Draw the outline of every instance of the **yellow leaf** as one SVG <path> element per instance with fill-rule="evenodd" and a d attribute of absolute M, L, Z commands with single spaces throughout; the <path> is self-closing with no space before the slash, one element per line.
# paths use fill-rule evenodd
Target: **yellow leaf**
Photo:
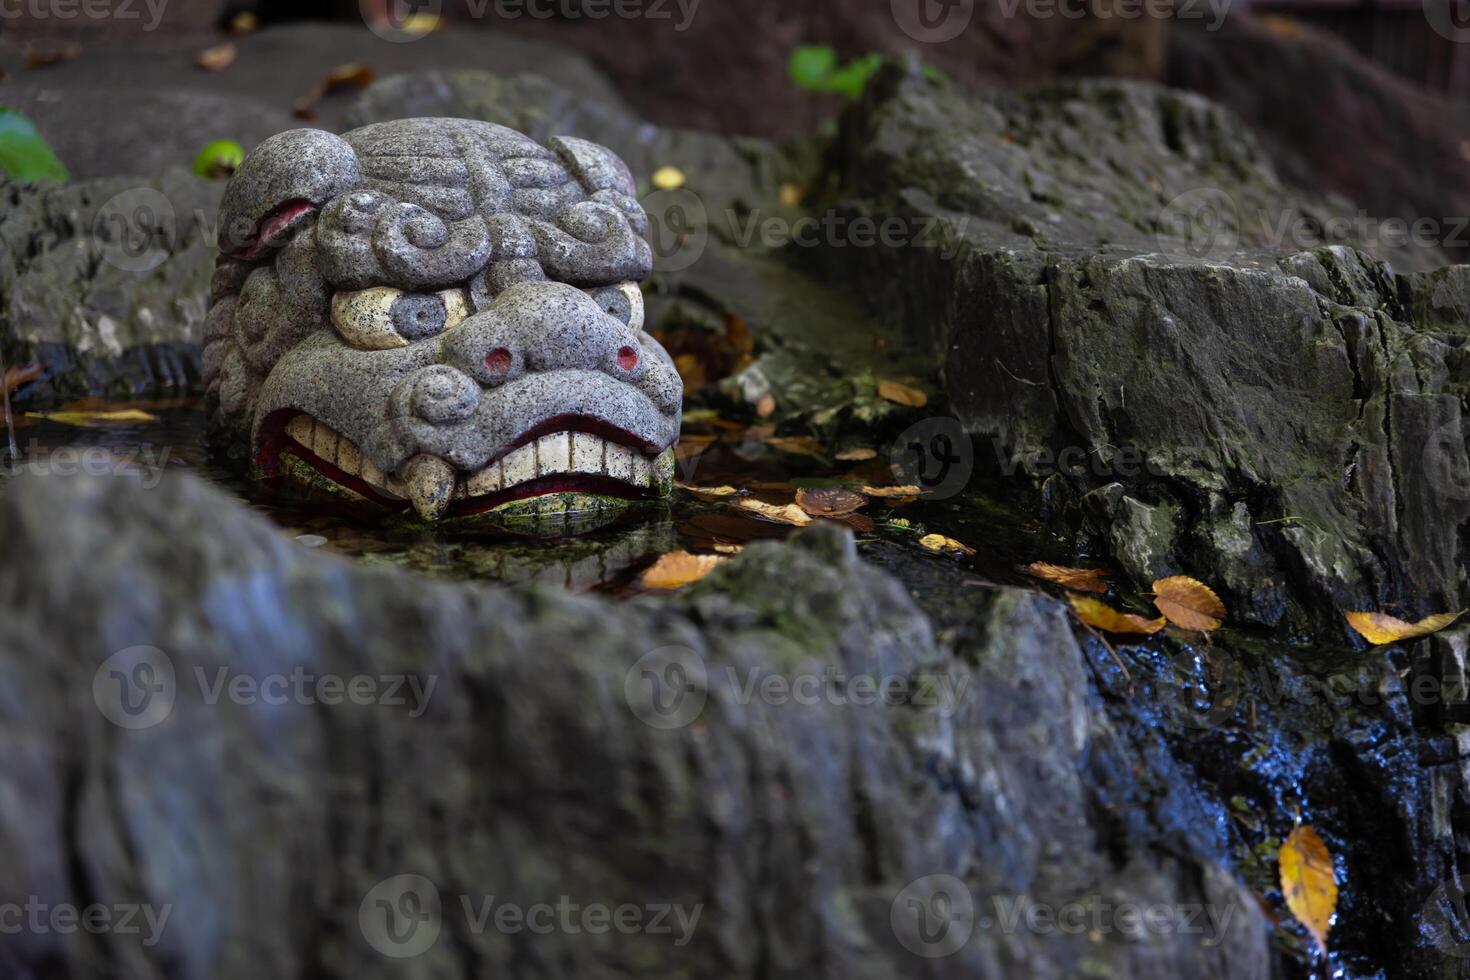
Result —
<path fill-rule="evenodd" d="M 880 379 L 877 383 L 877 393 L 881 398 L 904 406 L 918 408 L 924 407 L 927 403 L 928 399 L 925 393 L 915 388 L 893 381 Z"/>
<path fill-rule="evenodd" d="M 713 545 L 713 549 L 717 552 L 724 555 L 732 555 L 739 554 L 743 549 L 744 545 L 733 543 L 717 543 Z"/>
<path fill-rule="evenodd" d="M 792 525 L 803 526 L 811 523 L 812 518 L 796 504 L 779 505 L 771 504 L 752 498 L 745 498 L 737 501 L 737 506 L 771 520 Z"/>
<path fill-rule="evenodd" d="M 1184 629 L 1207 631 L 1218 629 L 1227 614 L 1224 604 L 1208 586 L 1188 576 L 1174 576 L 1157 580 L 1153 584 L 1154 604 L 1171 623 Z"/>
<path fill-rule="evenodd" d="M 679 168 L 672 166 L 664 166 L 655 171 L 651 179 L 654 186 L 661 190 L 673 190 L 682 187 L 686 181 L 685 175 Z"/>
<path fill-rule="evenodd" d="M 801 202 L 803 195 L 803 190 L 799 185 L 792 183 L 782 183 L 778 190 L 778 196 L 781 204 L 787 207 L 797 207 Z"/>
<path fill-rule="evenodd" d="M 50 412 L 27 412 L 27 416 L 75 426 L 87 427 L 107 423 L 132 422 L 157 422 L 157 417 L 147 412 L 137 409 L 121 409 L 119 410 L 65 410 Z"/>
<path fill-rule="evenodd" d="M 1085 569 L 1054 565 L 1049 563 L 1037 561 L 1027 566 L 1025 570 L 1032 576 L 1072 589 L 1089 592 L 1104 593 L 1109 589 L 1106 580 L 1107 572 L 1102 569 Z"/>
<path fill-rule="evenodd" d="M 918 486 L 910 485 L 902 486 L 877 487 L 869 486 L 860 486 L 857 491 L 869 497 L 882 498 L 917 496 L 923 491 Z"/>
<path fill-rule="evenodd" d="M 1327 951 L 1327 937 L 1336 905 L 1338 890 L 1330 851 L 1310 824 L 1296 827 L 1281 847 L 1278 856 L 1281 888 L 1290 912 L 1309 930 L 1325 957 Z"/>
<path fill-rule="evenodd" d="M 675 483 L 678 488 L 702 497 L 711 498 L 719 498 L 737 495 L 739 491 L 731 486 L 698 487 L 681 483 Z"/>
<path fill-rule="evenodd" d="M 919 544 L 926 549 L 935 552 L 956 552 L 971 556 L 975 553 L 974 549 L 954 539 L 938 534 L 929 534 L 920 539 Z"/>
<path fill-rule="evenodd" d="M 1345 616 L 1350 626 L 1375 645 L 1397 642 L 1423 637 L 1444 629 L 1460 618 L 1464 611 L 1453 613 L 1443 613 L 1429 616 L 1412 624 L 1383 613 L 1373 612 L 1348 612 Z"/>
<path fill-rule="evenodd" d="M 1148 635 L 1156 633 L 1165 626 L 1166 620 L 1163 616 L 1155 620 L 1148 620 L 1138 615 L 1119 612 L 1101 601 L 1088 597 L 1073 595 L 1068 597 L 1078 618 L 1088 626 L 1111 633 Z"/>
<path fill-rule="evenodd" d="M 729 558 L 719 555 L 694 555 L 684 551 L 675 551 L 663 555 L 643 573 L 641 580 L 644 587 L 651 589 L 674 589 L 699 580 Z"/>
<path fill-rule="evenodd" d="M 839 486 L 813 489 L 801 489 L 796 492 L 796 504 L 808 514 L 814 516 L 840 516 L 852 513 L 867 505 L 867 498 L 860 494 Z"/>

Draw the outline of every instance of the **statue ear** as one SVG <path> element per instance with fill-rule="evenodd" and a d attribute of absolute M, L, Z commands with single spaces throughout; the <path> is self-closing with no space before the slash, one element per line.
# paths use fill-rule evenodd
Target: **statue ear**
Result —
<path fill-rule="evenodd" d="M 361 167 L 351 146 L 336 135 L 321 130 L 301 129 L 275 134 L 251 150 L 227 185 L 221 204 L 218 244 L 223 255 L 250 261 L 279 244 L 289 230 L 305 220 L 329 200 L 362 184 Z"/>
<path fill-rule="evenodd" d="M 636 197 L 636 185 L 627 166 L 621 158 L 604 146 L 574 137 L 555 136 L 547 140 L 547 146 L 556 153 L 568 170 L 590 195 L 600 190 L 614 190 L 631 197 Z"/>

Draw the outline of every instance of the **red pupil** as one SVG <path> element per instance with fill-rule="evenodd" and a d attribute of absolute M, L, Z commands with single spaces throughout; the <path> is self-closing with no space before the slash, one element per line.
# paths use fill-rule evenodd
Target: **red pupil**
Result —
<path fill-rule="evenodd" d="M 490 371 L 497 373 L 503 373 L 510 368 L 512 360 L 512 354 L 505 347 L 497 347 L 489 352 L 485 357 L 485 364 Z"/>
<path fill-rule="evenodd" d="M 618 364 L 624 370 L 631 370 L 636 367 L 638 360 L 638 353 L 630 346 L 623 346 L 619 351 L 617 356 Z"/>

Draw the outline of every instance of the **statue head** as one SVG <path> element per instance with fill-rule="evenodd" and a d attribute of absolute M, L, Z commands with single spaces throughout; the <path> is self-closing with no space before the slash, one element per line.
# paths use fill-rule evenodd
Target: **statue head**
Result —
<path fill-rule="evenodd" d="M 339 136 L 310 128 L 278 134 L 251 151 L 225 190 L 203 357 L 207 404 L 216 438 L 247 445 L 254 470 L 261 477 L 284 476 L 428 520 L 475 516 L 554 523 L 569 515 L 614 513 L 629 502 L 668 494 L 681 413 L 683 387 L 669 354 L 644 331 L 640 281 L 652 271 L 645 217 L 627 168 L 609 149 L 582 140 L 554 137 L 544 146 L 502 125 L 455 119 L 408 119 L 370 125 Z"/>

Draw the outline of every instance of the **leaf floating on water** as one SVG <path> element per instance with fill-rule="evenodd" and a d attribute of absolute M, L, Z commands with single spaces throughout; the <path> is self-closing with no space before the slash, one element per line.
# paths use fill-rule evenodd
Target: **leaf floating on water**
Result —
<path fill-rule="evenodd" d="M 1025 570 L 1029 575 L 1075 590 L 1089 592 L 1104 593 L 1108 591 L 1107 572 L 1102 569 L 1086 569 L 1063 566 L 1037 561 L 1027 566 Z"/>
<path fill-rule="evenodd" d="M 359 88 L 369 86 L 375 79 L 375 72 L 369 65 L 352 63 L 338 66 L 330 71 L 307 92 L 293 101 L 293 112 L 299 118 L 307 120 L 316 119 L 316 106 L 326 95 L 339 90 L 352 87 Z"/>
<path fill-rule="evenodd" d="M 1415 623 L 1409 623 L 1381 612 L 1348 612 L 1345 616 L 1350 626 L 1370 642 L 1376 645 L 1398 642 L 1422 637 L 1441 631 L 1465 615 L 1463 611 L 1431 615 Z"/>
<path fill-rule="evenodd" d="M 809 515 L 817 517 L 833 517 L 851 514 L 865 506 L 868 501 L 862 494 L 842 487 L 827 487 L 812 489 L 799 489 L 796 494 L 796 504 Z"/>
<path fill-rule="evenodd" d="M 675 483 L 678 488 L 704 498 L 715 499 L 737 495 L 739 492 L 735 487 L 726 485 L 710 487 L 702 487 L 689 485 L 681 483 Z"/>
<path fill-rule="evenodd" d="M 675 551 L 663 555 L 641 575 L 642 586 L 651 589 L 675 589 L 699 580 L 728 558 L 721 555 L 696 555 L 683 551 Z"/>
<path fill-rule="evenodd" d="M 765 444 L 782 452 L 798 455 L 813 456 L 821 456 L 825 448 L 813 438 L 805 436 L 768 436 L 763 440 Z"/>
<path fill-rule="evenodd" d="M 1156 633 L 1167 624 L 1164 616 L 1152 621 L 1138 615 L 1118 611 L 1099 600 L 1083 596 L 1071 595 L 1069 599 L 1076 615 L 1083 623 L 1096 629 L 1111 633 L 1150 635 Z"/>
<path fill-rule="evenodd" d="M 685 174 L 679 168 L 669 165 L 656 169 L 651 178 L 654 187 L 660 190 L 674 190 L 683 186 L 686 182 Z"/>
<path fill-rule="evenodd" d="M 1187 576 L 1175 576 L 1157 580 L 1153 584 L 1154 604 L 1171 623 L 1182 628 L 1208 632 L 1219 628 L 1227 614 L 1226 607 L 1216 594 L 1205 584 Z"/>
<path fill-rule="evenodd" d="M 942 553 L 958 553 L 966 555 L 976 554 L 974 549 L 954 539 L 938 534 L 929 534 L 920 539 L 919 544 L 927 550 Z"/>
<path fill-rule="evenodd" d="M 890 380 L 879 379 L 877 383 L 877 394 L 885 400 L 909 407 L 918 408 L 924 407 L 928 401 L 928 396 L 921 390 Z"/>
<path fill-rule="evenodd" d="M 799 526 L 804 526 L 812 522 L 812 518 L 796 504 L 777 505 L 751 498 L 745 498 L 737 501 L 737 506 L 772 521 Z"/>
<path fill-rule="evenodd" d="M 883 487 L 863 486 L 857 488 L 860 493 L 873 498 L 888 498 L 917 496 L 922 492 L 920 487 L 912 485 Z"/>
<path fill-rule="evenodd" d="M 195 61 L 196 66 L 204 70 L 214 72 L 220 71 L 227 67 L 236 60 L 238 53 L 236 46 L 229 41 L 203 50 L 196 56 Z"/>
<path fill-rule="evenodd" d="M 836 454 L 835 459 L 846 462 L 854 462 L 871 460 L 877 457 L 877 451 L 871 448 L 862 447 L 849 450 Z"/>
<path fill-rule="evenodd" d="M 1310 932 L 1325 957 L 1327 953 L 1327 937 L 1335 910 L 1338 893 L 1334 867 L 1329 850 L 1318 834 L 1310 825 L 1303 824 L 1296 827 L 1281 846 L 1278 856 L 1281 888 L 1289 910 Z"/>
<path fill-rule="evenodd" d="M 138 409 L 121 409 L 119 410 L 61 410 L 50 412 L 27 412 L 27 417 L 41 419 L 58 423 L 82 427 L 88 427 L 112 423 L 143 422 L 158 422 L 157 416 Z"/>

